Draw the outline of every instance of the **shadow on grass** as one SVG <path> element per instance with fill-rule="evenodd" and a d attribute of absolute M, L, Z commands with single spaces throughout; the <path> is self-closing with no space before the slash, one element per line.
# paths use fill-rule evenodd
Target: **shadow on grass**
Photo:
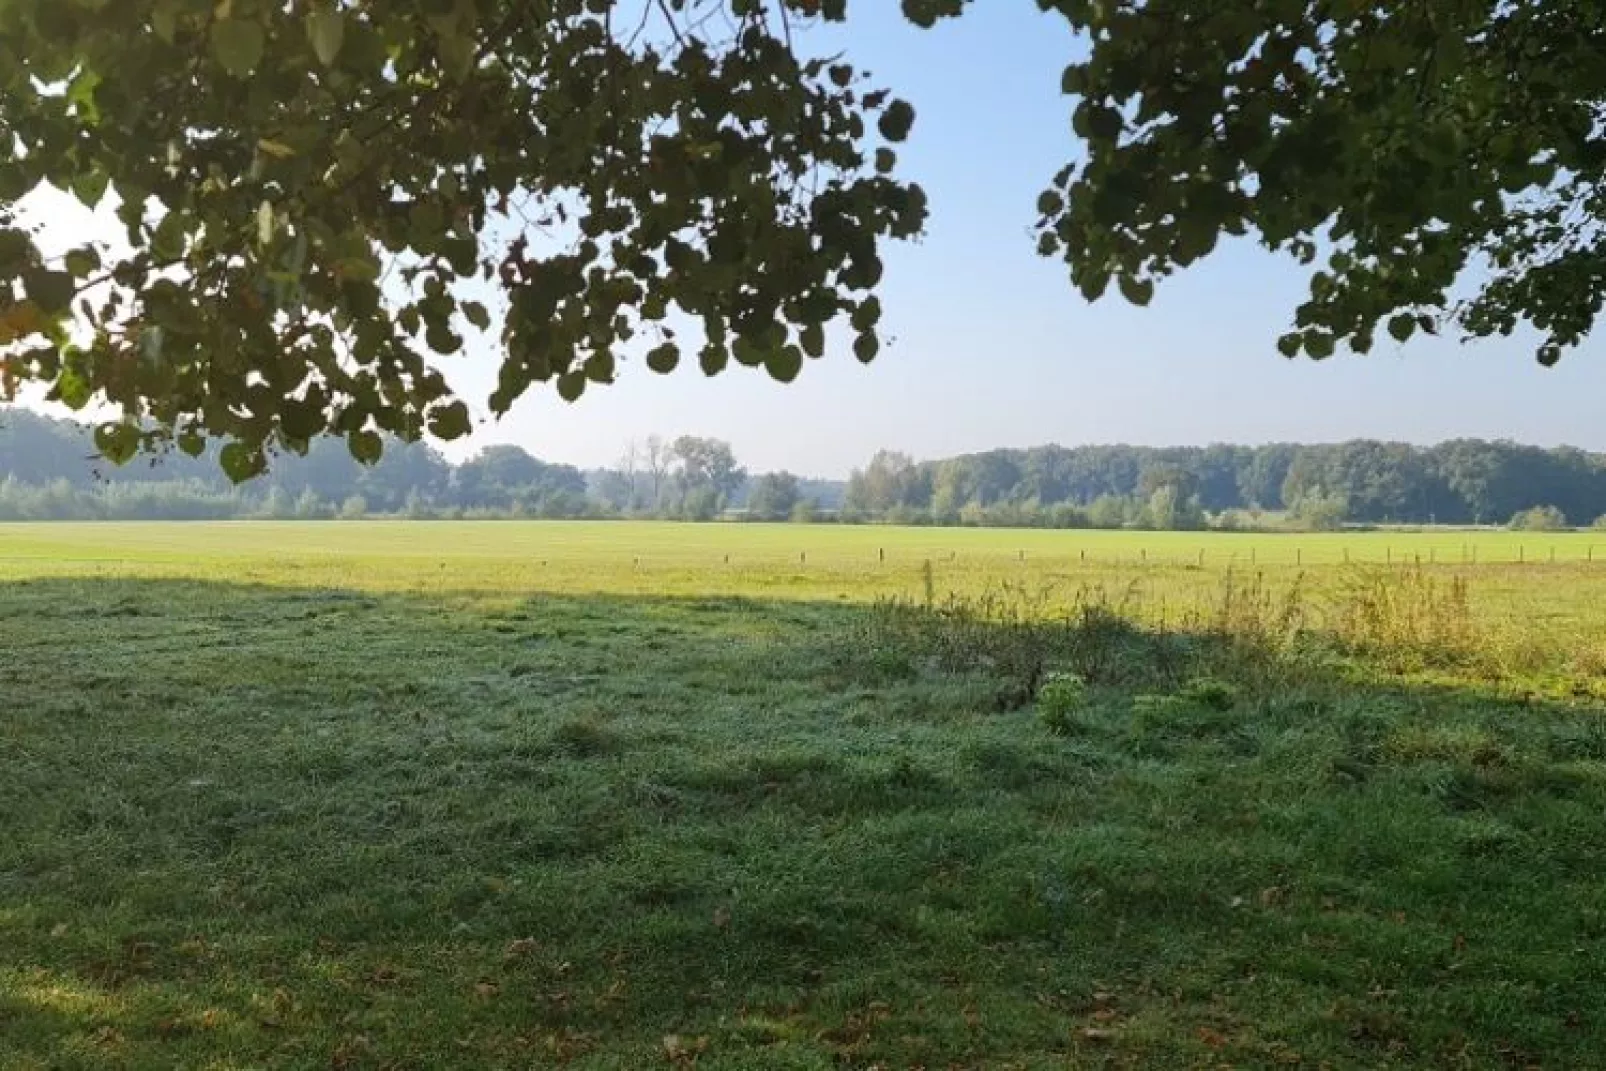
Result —
<path fill-rule="evenodd" d="M 1109 619 L 1014 655 L 1020 636 L 980 621 L 936 629 L 884 609 L 712 599 L 415 597 L 180 582 L 33 581 L 0 587 L 0 1049 L 7 1067 L 201 1066 L 508 1067 L 561 1062 L 600 1067 L 1195 1065 L 1589 1065 L 1606 1041 L 1599 875 L 1606 860 L 1606 728 L 1596 707 L 1508 698 L 1469 684 L 1385 678 L 1317 643 L 1274 653 L 1201 633 L 1148 633 Z M 1050 730 L 1019 690 L 1025 665 L 1082 677 L 1081 699 Z"/>

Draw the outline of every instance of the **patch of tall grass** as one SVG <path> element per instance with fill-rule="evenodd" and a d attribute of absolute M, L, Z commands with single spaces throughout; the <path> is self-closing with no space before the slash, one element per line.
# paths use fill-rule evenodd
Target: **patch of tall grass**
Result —
<path fill-rule="evenodd" d="M 1118 585 L 1090 583 L 1063 590 L 1050 585 L 1001 582 L 978 594 L 937 594 L 928 576 L 919 598 L 884 598 L 875 602 L 851 641 L 857 663 L 902 677 L 927 669 L 950 673 L 982 673 L 1000 680 L 1000 706 L 1008 710 L 1033 702 L 1050 673 L 1071 674 L 1090 685 L 1171 686 L 1201 674 L 1237 680 L 1289 677 L 1307 663 L 1351 659 L 1372 670 L 1395 674 L 1443 673 L 1496 682 L 1547 674 L 1576 678 L 1598 676 L 1606 669 L 1606 649 L 1582 641 L 1575 644 L 1476 617 L 1466 577 L 1422 567 L 1353 569 L 1313 593 L 1301 575 L 1274 584 L 1262 573 L 1225 572 L 1214 593 L 1179 607 L 1135 582 Z"/>

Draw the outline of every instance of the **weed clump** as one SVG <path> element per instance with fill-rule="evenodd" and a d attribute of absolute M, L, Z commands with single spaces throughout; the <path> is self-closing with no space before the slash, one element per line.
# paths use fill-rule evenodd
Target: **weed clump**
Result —
<path fill-rule="evenodd" d="M 1077 716 L 1087 704 L 1087 684 L 1079 675 L 1068 673 L 1051 673 L 1045 679 L 1039 691 L 1037 702 L 1038 715 L 1044 726 L 1055 735 L 1072 735 L 1077 729 Z"/>

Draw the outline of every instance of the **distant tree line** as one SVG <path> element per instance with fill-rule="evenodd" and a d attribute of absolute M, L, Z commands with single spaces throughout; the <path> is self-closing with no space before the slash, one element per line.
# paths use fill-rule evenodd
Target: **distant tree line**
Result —
<path fill-rule="evenodd" d="M 263 476 L 236 487 L 225 478 L 213 450 L 193 459 L 178 452 L 119 468 L 97 459 L 89 428 L 24 409 L 0 409 L 0 521 L 63 519 L 352 519 L 368 516 L 459 518 L 523 517 L 556 519 L 631 516 L 710 520 L 732 511 L 770 520 L 804 519 L 839 506 L 843 484 L 774 473 L 750 478 L 726 442 L 687 435 L 669 441 L 655 437 L 630 447 L 618 467 L 587 472 L 570 465 L 545 462 L 514 445 L 492 445 L 457 465 L 426 444 L 390 443 L 374 466 L 357 463 L 340 439 L 314 439 L 305 455 L 282 453 Z"/>
<path fill-rule="evenodd" d="M 893 522 L 1013 526 L 1178 528 L 1256 526 L 1277 523 L 1329 529 L 1344 523 L 1535 523 L 1528 511 L 1545 507 L 1544 523 L 1555 524 L 1558 517 L 1586 523 L 1606 512 L 1606 456 L 1567 447 L 1546 449 L 1501 441 L 1455 440 L 1428 447 L 1356 439 L 1338 444 L 1150 448 L 1119 445 L 995 450 L 937 461 L 917 462 L 905 454 L 883 451 L 850 477 L 844 498 L 843 518 Z"/>
<path fill-rule="evenodd" d="M 1281 525 L 1327 529 L 1346 523 L 1504 523 L 1533 528 L 1585 523 L 1606 513 L 1606 455 L 1476 440 L 1456 440 L 1429 447 L 1361 440 L 1337 444 L 1153 448 L 1116 445 L 995 450 L 930 462 L 883 450 L 845 482 L 810 479 L 785 472 L 748 474 L 727 442 L 693 435 L 629 443 L 615 466 L 589 471 L 537 459 L 518 446 L 494 445 L 455 465 L 427 444 L 391 443 L 372 467 L 353 460 L 340 440 L 316 439 L 304 455 L 284 453 L 261 478 L 234 487 L 224 476 L 212 451 L 194 459 L 177 453 L 117 468 L 97 459 L 88 428 L 15 407 L 0 412 L 0 520 L 87 519 L 357 518 L 362 516 L 575 518 L 640 517 L 1056 527 L 1230 528 Z"/>

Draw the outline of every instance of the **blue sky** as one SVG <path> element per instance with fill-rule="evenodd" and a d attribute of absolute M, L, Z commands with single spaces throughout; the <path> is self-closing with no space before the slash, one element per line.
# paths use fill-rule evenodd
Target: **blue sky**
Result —
<path fill-rule="evenodd" d="M 1381 342 L 1370 356 L 1288 362 L 1273 347 L 1305 289 L 1302 269 L 1245 243 L 1223 245 L 1213 257 L 1163 284 L 1148 309 L 1132 309 L 1114 295 L 1091 307 L 1070 287 L 1062 264 L 1036 257 L 1029 234 L 1037 194 L 1049 176 L 1076 152 L 1067 100 L 1058 94 L 1060 72 L 1077 47 L 1061 19 L 1026 1 L 974 3 L 964 17 L 924 32 L 902 21 L 892 0 L 858 0 L 849 28 L 817 46 L 844 52 L 916 106 L 919 121 L 902 155 L 902 173 L 926 186 L 933 216 L 924 241 L 891 249 L 882 291 L 886 328 L 897 340 L 868 368 L 855 362 L 844 339 L 788 387 L 742 367 L 708 380 L 688 361 L 671 377 L 655 376 L 637 361 L 625 366 L 617 385 L 592 390 L 575 406 L 535 389 L 503 421 L 479 428 L 468 450 L 494 442 L 518 443 L 543 458 L 590 466 L 617 460 L 627 439 L 688 433 L 727 438 L 752 471 L 784 468 L 811 475 L 844 475 L 882 446 L 930 457 L 1001 446 L 1126 442 L 1149 444 L 1332 440 L 1365 436 L 1425 442 L 1466 435 L 1606 449 L 1606 428 L 1599 419 L 1606 390 L 1602 344 L 1591 342 L 1548 371 L 1532 361 L 1532 340 Z M 447 370 L 479 412 L 494 381 L 497 354 L 485 345 Z"/>

